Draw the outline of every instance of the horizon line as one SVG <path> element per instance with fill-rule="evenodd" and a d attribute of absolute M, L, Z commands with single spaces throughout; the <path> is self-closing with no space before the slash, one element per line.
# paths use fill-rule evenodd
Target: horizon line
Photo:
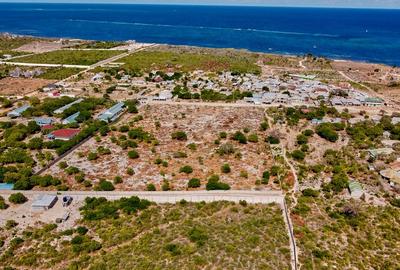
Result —
<path fill-rule="evenodd" d="M 83 4 L 92 5 L 143 5 L 166 6 L 204 6 L 227 7 L 261 7 L 284 8 L 302 8 L 341 9 L 363 9 L 390 10 L 399 10 L 400 7 L 377 7 L 373 6 L 369 7 L 349 6 L 338 6 L 320 5 L 322 6 L 314 5 L 273 5 L 251 4 L 230 4 L 208 3 L 138 3 L 102 1 L 103 2 L 93 2 L 83 1 L 79 2 L 69 1 L 61 1 L 56 3 L 51 1 L 40 1 L 42 2 L 34 1 L 19 1 L 13 2 L 0 0 L 0 4 L 56 4 L 68 4 L 85 5 Z"/>

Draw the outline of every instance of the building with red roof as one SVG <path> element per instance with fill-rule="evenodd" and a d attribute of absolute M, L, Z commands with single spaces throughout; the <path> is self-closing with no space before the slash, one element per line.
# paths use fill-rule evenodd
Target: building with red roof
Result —
<path fill-rule="evenodd" d="M 75 136 L 80 132 L 80 129 L 58 129 L 60 130 L 56 130 L 50 133 L 48 136 L 49 139 L 63 140 L 67 141 L 71 139 Z"/>

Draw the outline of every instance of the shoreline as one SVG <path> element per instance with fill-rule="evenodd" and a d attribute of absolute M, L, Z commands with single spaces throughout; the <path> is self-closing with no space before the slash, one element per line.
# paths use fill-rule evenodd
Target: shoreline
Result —
<path fill-rule="evenodd" d="M 286 52 L 282 52 L 270 51 L 272 52 L 264 51 L 256 51 L 245 48 L 223 47 L 202 46 L 198 45 L 177 44 L 165 43 L 154 43 L 145 41 L 135 40 L 135 42 L 140 43 L 150 43 L 161 46 L 173 46 L 191 48 L 218 49 L 216 50 L 231 50 L 244 51 L 249 53 L 270 55 L 286 57 L 296 57 L 303 58 L 309 54 L 315 57 L 319 58 L 323 58 L 329 60 L 333 62 L 350 62 L 362 64 L 381 65 L 389 67 L 397 67 L 399 66 L 381 62 L 372 62 L 367 60 L 355 59 L 337 58 L 329 56 L 317 55 L 309 53 L 299 54 L 294 54 Z M 9 32 L 0 32 L 0 36 L 8 35 L 18 37 L 26 37 L 35 38 L 53 41 L 61 39 L 81 41 L 91 42 L 108 41 L 123 42 L 127 42 L 130 40 L 121 40 L 111 39 L 107 40 L 85 39 L 73 37 L 60 37 L 40 36 L 20 34 Z"/>

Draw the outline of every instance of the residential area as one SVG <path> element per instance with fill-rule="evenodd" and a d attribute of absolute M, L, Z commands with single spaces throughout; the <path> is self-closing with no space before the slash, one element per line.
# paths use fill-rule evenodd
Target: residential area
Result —
<path fill-rule="evenodd" d="M 157 246 L 161 256 L 190 256 L 191 250 L 203 255 L 206 248 L 221 249 L 232 255 L 248 256 L 254 263 L 255 269 L 296 269 L 301 265 L 308 269 L 323 269 L 329 265 L 337 269 L 359 269 L 363 256 L 357 253 L 353 263 L 349 263 L 349 253 L 363 243 L 369 269 L 382 269 L 385 256 L 393 261 L 387 269 L 395 269 L 399 264 L 399 238 L 394 227 L 400 220 L 400 116 L 397 97 L 373 89 L 396 88 L 400 84 L 399 69 L 382 65 L 352 62 L 346 71 L 342 62 L 311 56 L 281 56 L 226 49 L 212 49 L 139 43 L 134 41 L 110 42 L 12 37 L 6 36 L 7 50 L 1 48 L 0 81 L 0 227 L 0 261 L 22 270 L 31 265 L 44 269 L 69 265 L 78 269 L 88 262 L 97 266 L 101 257 L 109 267 L 115 259 L 100 254 L 110 251 L 124 257 L 125 244 L 133 249 L 140 245 Z M 273 243 L 257 263 L 250 252 L 259 240 Z M 183 240 L 170 241 L 160 236 L 166 227 L 186 235 Z M 232 238 L 228 248 L 217 236 L 225 231 Z M 154 237 L 162 247 L 147 243 L 142 235 Z M 55 259 L 46 260 L 49 246 L 54 247 Z M 371 247 L 376 240 L 386 255 L 378 253 Z M 243 247 L 250 254 L 234 249 L 244 239 Z M 220 224 L 215 231 L 210 230 L 208 224 Z M 205 264 L 221 264 L 208 257 Z M 36 240 L 45 243 L 36 248 Z M 342 240 L 333 245 L 336 236 Z M 18 259 L 11 256 L 14 251 Z"/>

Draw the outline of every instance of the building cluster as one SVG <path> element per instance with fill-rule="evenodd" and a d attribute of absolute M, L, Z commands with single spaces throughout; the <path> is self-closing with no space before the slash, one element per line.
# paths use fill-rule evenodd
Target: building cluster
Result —
<path fill-rule="evenodd" d="M 9 76 L 13 78 L 21 78 L 19 77 L 26 78 L 32 78 L 37 77 L 43 74 L 44 73 L 40 68 L 36 68 L 32 70 L 22 70 L 21 68 L 17 67 L 15 69 L 9 72 Z"/>

